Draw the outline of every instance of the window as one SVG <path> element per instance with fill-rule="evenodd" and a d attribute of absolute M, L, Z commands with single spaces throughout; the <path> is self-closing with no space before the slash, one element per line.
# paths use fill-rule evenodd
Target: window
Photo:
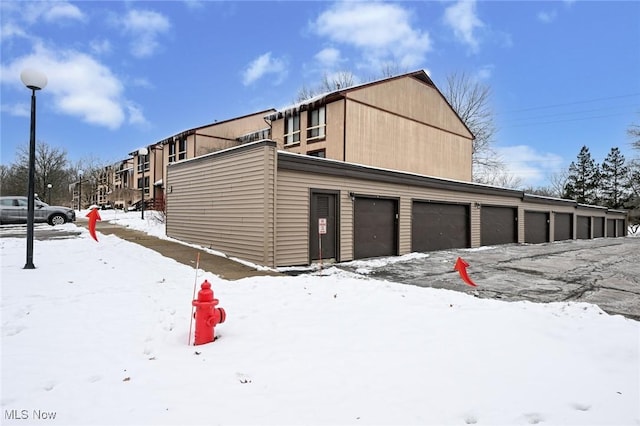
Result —
<path fill-rule="evenodd" d="M 143 156 L 138 154 L 137 158 L 138 166 L 138 172 L 147 171 L 149 170 L 149 154 Z"/>
<path fill-rule="evenodd" d="M 175 162 L 176 160 L 176 142 L 170 142 L 169 145 L 169 153 L 168 162 L 171 163 Z"/>
<path fill-rule="evenodd" d="M 138 189 L 144 189 L 145 196 L 147 194 L 149 194 L 149 177 L 147 176 L 145 176 L 144 181 L 144 185 L 142 178 L 138 178 Z"/>
<path fill-rule="evenodd" d="M 285 145 L 297 143 L 300 141 L 300 118 L 298 113 L 288 113 L 285 117 L 285 133 L 284 137 L 285 141 Z"/>
<path fill-rule="evenodd" d="M 326 124 L 325 113 L 325 107 L 323 106 L 313 110 L 308 111 L 308 118 L 307 139 L 310 140 L 317 139 L 321 139 L 325 137 L 325 128 Z"/>
<path fill-rule="evenodd" d="M 182 160 L 187 158 L 187 142 L 185 138 L 179 140 L 178 149 L 178 160 Z"/>
<path fill-rule="evenodd" d="M 307 155 L 322 158 L 326 158 L 326 150 L 324 149 L 320 149 L 322 150 L 311 151 L 307 153 Z"/>

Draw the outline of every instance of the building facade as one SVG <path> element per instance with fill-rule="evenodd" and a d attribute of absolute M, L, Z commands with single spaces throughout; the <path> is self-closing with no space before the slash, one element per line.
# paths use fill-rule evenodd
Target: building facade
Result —
<path fill-rule="evenodd" d="M 271 139 L 284 151 L 332 159 L 340 161 L 457 180 L 472 181 L 472 134 L 423 70 L 328 93 L 278 111 L 266 117 L 271 125 Z"/>
<path fill-rule="evenodd" d="M 539 243 L 573 239 L 625 236 L 626 230 L 626 212 L 579 204 L 573 201 L 529 195 L 520 191 L 402 172 L 284 152 L 275 141 L 260 141 L 169 166 L 166 214 L 166 235 L 183 241 L 209 247 L 259 264 L 273 267 L 310 264 L 321 259 L 341 262 L 370 257 L 400 255 L 412 252 L 518 243 Z"/>
<path fill-rule="evenodd" d="M 237 146 L 260 139 L 268 138 L 271 131 L 263 118 L 276 110 L 270 109 L 243 116 L 187 130 L 147 146 L 147 155 L 141 155 L 138 150 L 130 152 L 128 158 L 100 170 L 99 184 L 92 189 L 95 193 L 92 199 L 99 206 L 108 205 L 118 208 L 129 208 L 141 202 L 143 190 L 146 203 L 151 208 L 163 209 L 164 200 L 167 165 L 231 147 Z"/>

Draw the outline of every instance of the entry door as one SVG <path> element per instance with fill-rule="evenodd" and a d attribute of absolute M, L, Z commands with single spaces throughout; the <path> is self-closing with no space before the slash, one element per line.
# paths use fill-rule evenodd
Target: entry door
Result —
<path fill-rule="evenodd" d="M 309 251 L 311 261 L 323 259 L 337 259 L 337 240 L 336 235 L 337 231 L 336 210 L 336 193 L 311 192 L 311 211 L 310 236 L 309 240 L 310 244 Z M 321 218 L 323 223 L 322 229 L 320 226 Z"/>

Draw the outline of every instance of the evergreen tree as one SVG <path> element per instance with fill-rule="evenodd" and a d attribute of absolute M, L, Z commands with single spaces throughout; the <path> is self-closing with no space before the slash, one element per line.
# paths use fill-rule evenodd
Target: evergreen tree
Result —
<path fill-rule="evenodd" d="M 628 170 L 625 163 L 625 159 L 617 147 L 613 147 L 610 152 L 602 164 L 601 171 L 601 187 L 604 205 L 610 208 L 618 209 L 623 207 L 629 196 L 628 191 L 629 187 L 628 180 Z"/>
<path fill-rule="evenodd" d="M 583 145 L 576 161 L 571 163 L 569 167 L 569 174 L 567 178 L 567 182 L 564 189 L 564 198 L 572 199 L 580 203 L 589 204 L 597 204 L 598 200 L 598 193 L 600 174 L 599 167 L 592 158 L 588 148 Z"/>

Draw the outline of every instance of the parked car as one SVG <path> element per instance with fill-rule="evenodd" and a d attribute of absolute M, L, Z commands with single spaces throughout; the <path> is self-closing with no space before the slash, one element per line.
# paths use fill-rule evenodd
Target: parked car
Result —
<path fill-rule="evenodd" d="M 34 222 L 39 223 L 45 222 L 51 225 L 57 225 L 75 221 L 76 218 L 74 210 L 63 206 L 51 206 L 37 199 L 36 198 L 34 206 Z M 11 223 L 27 223 L 28 198 L 24 196 L 2 196 L 0 199 L 0 224 Z"/>

